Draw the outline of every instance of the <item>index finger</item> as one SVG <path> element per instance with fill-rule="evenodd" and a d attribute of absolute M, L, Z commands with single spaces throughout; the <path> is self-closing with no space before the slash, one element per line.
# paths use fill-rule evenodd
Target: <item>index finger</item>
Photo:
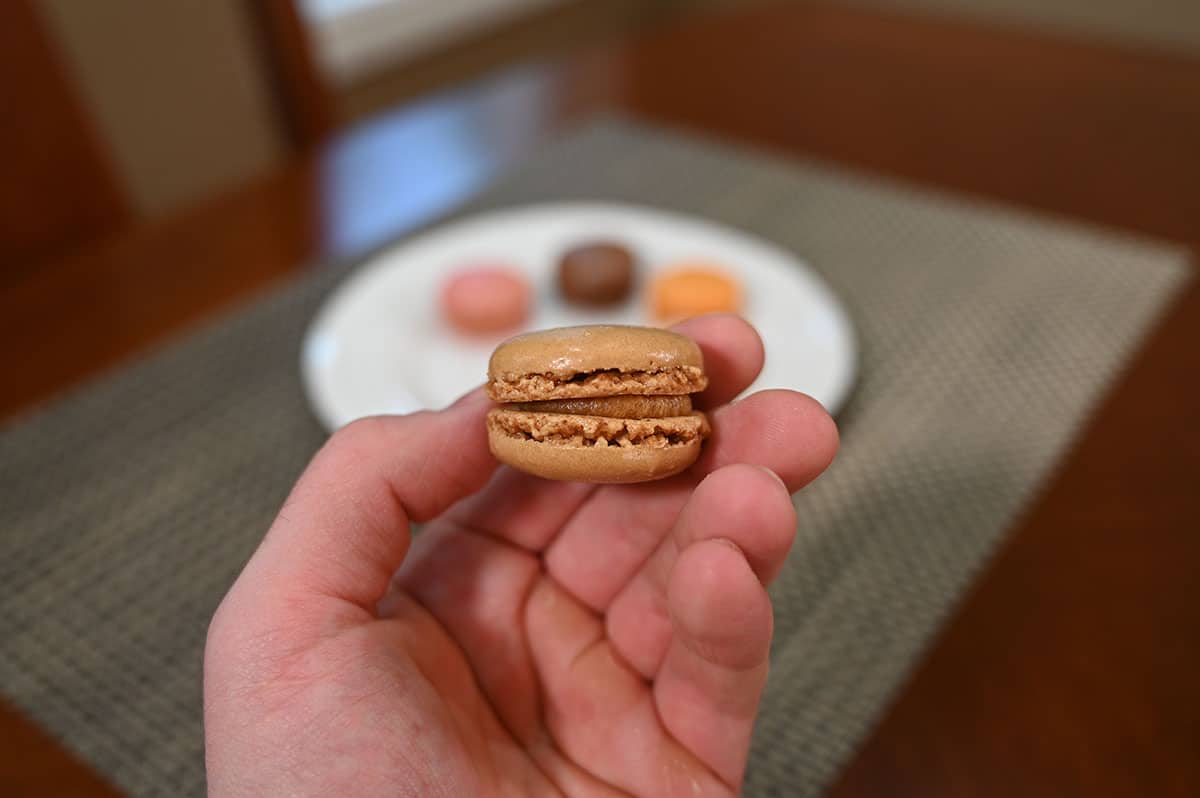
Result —
<path fill-rule="evenodd" d="M 485 444 L 484 417 L 488 404 L 481 391 L 474 391 L 444 411 L 362 419 L 336 432 L 310 463 L 229 595 L 249 598 L 256 610 L 263 611 L 271 604 L 286 606 L 312 598 L 334 598 L 372 610 L 406 554 L 410 540 L 410 521 L 425 521 L 439 514 L 453 502 L 481 487 L 496 465 Z"/>
<path fill-rule="evenodd" d="M 700 347 L 703 354 L 705 372 L 709 379 L 709 386 L 704 392 L 693 397 L 695 403 L 701 410 L 711 410 L 732 400 L 746 389 L 757 377 L 763 367 L 765 356 L 763 342 L 754 327 L 741 317 L 731 314 L 713 314 L 693 318 L 676 325 L 671 329 L 694 340 Z"/>

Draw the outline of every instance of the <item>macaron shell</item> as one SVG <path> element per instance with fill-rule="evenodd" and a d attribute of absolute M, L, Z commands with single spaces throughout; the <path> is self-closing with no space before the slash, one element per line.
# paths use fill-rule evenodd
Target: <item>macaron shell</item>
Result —
<path fill-rule="evenodd" d="M 528 282 L 517 270 L 500 267 L 480 267 L 460 271 L 446 279 L 442 286 L 441 303 L 443 315 L 454 328 L 466 333 L 482 333 L 510 331 L 524 323 L 529 316 L 532 292 Z"/>
<path fill-rule="evenodd" d="M 629 249 L 614 242 L 596 242 L 574 247 L 564 254 L 559 263 L 558 280 L 560 292 L 570 302 L 586 305 L 608 305 L 622 301 L 632 292 L 635 270 L 634 256 Z"/>
<path fill-rule="evenodd" d="M 736 313 L 742 310 L 742 287 L 732 274 L 716 267 L 703 265 L 686 265 L 662 272 L 654 280 L 650 287 L 649 295 L 652 314 L 663 323 L 670 323 L 709 313 Z"/>
<path fill-rule="evenodd" d="M 530 437 L 549 446 L 560 446 L 568 448 L 594 448 L 599 440 L 604 446 L 631 445 L 676 445 L 692 438 L 704 438 L 711 432 L 706 416 L 698 411 L 680 416 L 632 419 L 592 415 L 534 412 L 516 409 L 510 405 L 491 409 L 487 418 L 488 430 L 496 429 L 513 435 Z M 573 444 L 566 441 L 579 439 Z"/>
<path fill-rule="evenodd" d="M 549 479 L 606 483 L 628 483 L 659 479 L 677 473 L 691 465 L 698 457 L 703 439 L 711 433 L 705 414 L 697 412 L 684 416 L 655 419 L 620 419 L 607 417 L 536 413 L 496 407 L 489 412 L 487 422 L 489 448 L 498 460 L 520 470 Z M 585 438 L 580 444 L 564 440 L 572 436 Z M 599 437 L 606 438 L 606 445 L 597 446 L 594 442 Z M 679 442 L 664 446 L 664 438 L 672 438 Z"/>
<path fill-rule="evenodd" d="M 580 379 L 557 378 L 540 374 L 523 375 L 512 380 L 492 379 L 487 383 L 488 396 L 498 402 L 524 402 L 643 395 L 683 395 L 701 392 L 707 387 L 708 381 L 702 370 L 694 366 L 682 366 L 650 372 L 606 370 L 591 373 Z"/>
<path fill-rule="evenodd" d="M 635 446 L 581 447 L 558 446 L 505 435 L 495 430 L 489 430 L 489 448 L 499 461 L 530 474 L 552 480 L 618 484 L 642 482 L 670 477 L 690 467 L 699 456 L 702 442 L 699 437 L 687 444 L 663 448 Z"/>
<path fill-rule="evenodd" d="M 518 336 L 500 345 L 490 357 L 489 379 L 511 381 L 527 375 L 543 375 L 558 379 L 569 379 L 577 374 L 606 370 L 654 372 L 679 366 L 704 367 L 700 348 L 692 340 L 671 331 L 655 328 L 612 325 L 589 325 L 545 330 Z"/>

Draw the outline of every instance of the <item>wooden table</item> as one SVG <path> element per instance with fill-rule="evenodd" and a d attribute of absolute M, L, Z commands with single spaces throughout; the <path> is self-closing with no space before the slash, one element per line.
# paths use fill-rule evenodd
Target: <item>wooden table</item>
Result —
<path fill-rule="evenodd" d="M 563 63 L 533 66 L 397 112 L 353 131 L 238 192 L 153 226 L 137 228 L 49 267 L 0 297 L 0 359 L 20 369 L 1 398 L 0 412 L 14 412 L 329 256 L 352 255 L 429 219 L 569 122 L 606 107 L 780 151 L 810 155 L 891 176 L 1200 246 L 1200 60 L 960 24 L 793 3 L 720 18 L 703 19 Z M 1176 302 L 1090 423 L 1062 469 L 1024 516 L 836 786 L 833 796 L 1200 795 L 1200 334 L 1200 288 L 1193 282 Z M 0 713 L 0 794 L 115 794 L 8 708 Z"/>

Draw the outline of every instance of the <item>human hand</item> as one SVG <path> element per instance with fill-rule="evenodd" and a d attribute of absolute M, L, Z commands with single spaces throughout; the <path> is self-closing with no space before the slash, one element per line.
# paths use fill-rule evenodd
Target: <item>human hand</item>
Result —
<path fill-rule="evenodd" d="M 206 752 L 210 795 L 435 796 L 728 796 L 738 792 L 767 668 L 773 617 L 765 586 L 781 569 L 797 524 L 790 495 L 824 470 L 837 450 L 836 428 L 817 402 L 791 391 L 768 391 L 721 408 L 749 384 L 762 366 L 762 345 L 751 327 L 734 317 L 706 317 L 677 327 L 701 345 L 711 383 L 698 402 L 711 411 L 714 433 L 696 465 L 663 482 L 616 486 L 548 482 L 496 465 L 485 444 L 486 397 L 478 390 L 444 411 L 361 420 L 336 433 L 315 457 L 211 622 L 205 660 Z M 421 535 L 410 538 L 410 522 L 427 522 Z"/>

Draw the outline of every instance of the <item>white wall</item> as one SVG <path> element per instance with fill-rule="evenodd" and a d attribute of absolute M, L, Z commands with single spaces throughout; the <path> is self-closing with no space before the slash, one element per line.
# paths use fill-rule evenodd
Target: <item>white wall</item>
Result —
<path fill-rule="evenodd" d="M 384 68 L 424 54 L 446 43 L 525 13 L 560 3 L 566 0 L 304 0 L 318 54 L 329 76 L 336 84 L 347 85 Z"/>

